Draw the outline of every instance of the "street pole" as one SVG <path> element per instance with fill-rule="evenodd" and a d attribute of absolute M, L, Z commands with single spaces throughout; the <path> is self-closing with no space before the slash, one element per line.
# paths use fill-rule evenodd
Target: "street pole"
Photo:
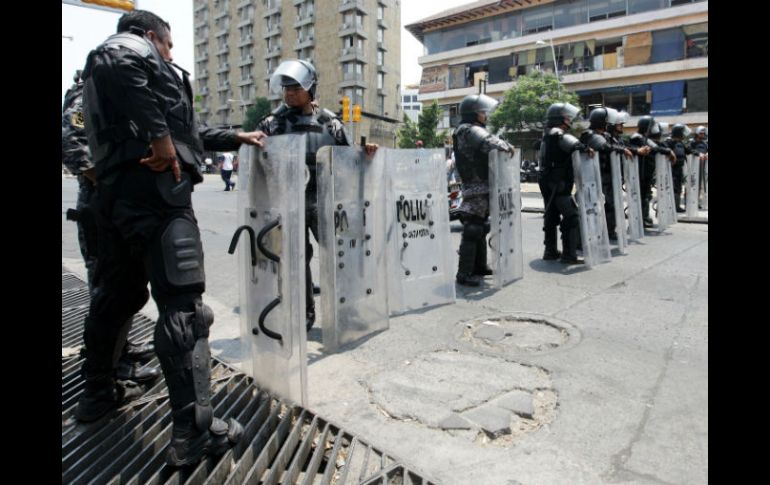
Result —
<path fill-rule="evenodd" d="M 555 50 L 553 42 L 551 37 L 551 39 L 549 39 L 550 45 L 552 52 L 552 57 L 554 65 L 555 75 L 556 75 L 559 98 L 561 98 L 561 86 L 557 62 L 555 54 Z"/>

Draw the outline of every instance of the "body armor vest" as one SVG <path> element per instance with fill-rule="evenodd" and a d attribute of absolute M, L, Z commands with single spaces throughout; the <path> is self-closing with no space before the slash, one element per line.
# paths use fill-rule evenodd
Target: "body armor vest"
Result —
<path fill-rule="evenodd" d="M 481 126 L 468 123 L 461 123 L 452 135 L 456 167 L 464 183 L 484 182 L 488 182 L 488 172 L 489 162 L 488 155 L 483 153 L 480 149 L 482 142 L 489 134 L 487 130 Z"/>
<path fill-rule="evenodd" d="M 277 134 L 301 133 L 306 133 L 306 164 L 309 168 L 310 176 L 306 189 L 308 191 L 315 191 L 317 187 L 316 176 L 316 154 L 318 149 L 325 146 L 332 146 L 337 145 L 337 140 L 331 135 L 329 124 L 334 116 L 322 110 L 318 113 L 307 114 L 297 113 L 296 110 L 290 110 L 278 116 L 278 127 Z"/>

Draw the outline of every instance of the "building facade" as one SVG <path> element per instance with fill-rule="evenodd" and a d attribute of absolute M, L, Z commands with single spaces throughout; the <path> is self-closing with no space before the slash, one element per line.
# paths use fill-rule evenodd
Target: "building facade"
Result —
<path fill-rule="evenodd" d="M 419 85 L 407 85 L 401 91 L 401 108 L 404 114 L 408 116 L 411 121 L 417 123 L 419 114 L 422 112 L 422 103 L 418 101 L 419 89 Z"/>
<path fill-rule="evenodd" d="M 194 0 L 195 78 L 194 87 L 200 120 L 212 126 L 240 125 L 248 108 L 253 105 L 256 97 L 267 97 L 275 107 L 281 102 L 281 96 L 269 92 L 269 79 L 276 68 L 284 59 L 305 59 L 317 68 L 319 81 L 315 96 L 321 106 L 339 113 L 341 96 L 348 95 L 353 103 L 362 106 L 362 121 L 348 126 L 357 139 L 362 135 L 370 142 L 393 147 L 400 111 L 400 0 Z"/>
<path fill-rule="evenodd" d="M 445 111 L 443 127 L 457 126 L 459 118 L 457 108 L 464 95 L 478 93 L 482 83 L 488 95 L 501 99 L 505 91 L 514 85 L 517 76 L 538 70 L 554 72 L 554 59 L 562 85 L 578 94 L 585 114 L 590 106 L 599 104 L 630 112 L 631 118 L 625 129 L 633 132 L 640 116 L 651 114 L 661 121 L 670 123 L 683 122 L 691 126 L 708 125 L 708 0 L 482 0 L 429 17 L 405 27 L 424 44 L 425 54 L 418 60 L 423 69 L 418 99 L 424 102 L 437 101 Z"/>

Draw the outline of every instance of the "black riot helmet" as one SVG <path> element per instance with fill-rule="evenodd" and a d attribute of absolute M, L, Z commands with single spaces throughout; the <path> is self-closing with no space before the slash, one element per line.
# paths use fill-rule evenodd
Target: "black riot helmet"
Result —
<path fill-rule="evenodd" d="M 271 76 L 269 85 L 270 91 L 276 94 L 282 94 L 283 87 L 299 85 L 304 90 L 309 92 L 312 100 L 315 96 L 315 90 L 318 82 L 316 70 L 313 65 L 306 61 L 295 59 L 289 59 L 282 62 Z"/>
<path fill-rule="evenodd" d="M 555 127 L 564 123 L 571 127 L 572 122 L 577 118 L 581 109 L 569 103 L 555 103 L 550 105 L 546 113 L 546 127 Z"/>
<path fill-rule="evenodd" d="M 472 123 L 477 121 L 477 113 L 484 113 L 488 115 L 498 106 L 498 102 L 493 98 L 484 94 L 478 94 L 476 95 L 467 95 L 461 102 L 459 108 L 462 122 Z"/>
<path fill-rule="evenodd" d="M 649 130 L 648 136 L 653 139 L 658 139 L 661 137 L 663 130 L 662 126 L 659 122 L 655 121 Z"/>
<path fill-rule="evenodd" d="M 590 112 L 589 119 L 591 129 L 606 129 L 607 124 L 608 120 L 608 110 L 604 107 L 599 107 Z"/>
<path fill-rule="evenodd" d="M 640 117 L 637 126 L 637 132 L 645 136 L 649 135 L 655 123 L 654 117 L 648 115 Z"/>
<path fill-rule="evenodd" d="M 691 134 L 691 130 L 686 125 L 681 123 L 678 123 L 672 126 L 671 134 L 672 138 L 678 138 L 685 139 Z"/>

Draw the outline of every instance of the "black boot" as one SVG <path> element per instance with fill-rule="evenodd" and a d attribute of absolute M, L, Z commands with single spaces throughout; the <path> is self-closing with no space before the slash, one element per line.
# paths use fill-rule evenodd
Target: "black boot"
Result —
<path fill-rule="evenodd" d="M 476 249 L 473 275 L 484 276 L 489 276 L 494 274 L 494 271 L 488 266 L 487 261 L 487 252 L 486 237 L 477 243 Z"/>
<path fill-rule="evenodd" d="M 136 362 L 147 363 L 155 357 L 155 348 L 153 342 L 135 343 L 128 341 L 125 348 L 124 353 L 128 358 L 128 359 Z"/>
<path fill-rule="evenodd" d="M 306 311 L 306 331 L 308 332 L 311 330 L 314 325 L 316 317 L 314 305 L 313 307 L 307 308 Z"/>
<path fill-rule="evenodd" d="M 482 278 L 473 274 L 476 262 L 476 254 L 478 245 L 476 240 L 470 240 L 464 236 L 461 242 L 459 250 L 458 271 L 456 277 L 456 283 L 469 286 L 480 286 Z"/>
<path fill-rule="evenodd" d="M 563 252 L 560 261 L 565 264 L 581 264 L 585 262 L 582 259 L 577 257 L 576 252 L 580 235 L 579 228 L 576 223 L 575 226 L 562 231 L 562 242 Z"/>
<path fill-rule="evenodd" d="M 115 375 L 118 380 L 128 380 L 140 383 L 150 382 L 156 380 L 160 375 L 160 370 L 156 367 L 143 366 L 138 362 L 132 361 L 124 354 L 119 360 L 116 368 Z"/>
<path fill-rule="evenodd" d="M 172 412 L 173 424 L 172 437 L 167 454 L 166 461 L 169 466 L 179 467 L 198 463 L 204 455 L 218 456 L 223 454 L 231 447 L 239 442 L 243 433 L 243 427 L 232 417 L 225 421 L 214 417 L 207 431 L 199 431 L 195 424 L 194 411 L 195 404 L 191 403 L 181 409 Z"/>
<path fill-rule="evenodd" d="M 542 260 L 554 260 L 558 259 L 561 255 L 561 254 L 555 246 L 553 247 L 546 247 Z"/>
<path fill-rule="evenodd" d="M 129 381 L 115 383 L 111 379 L 108 381 L 104 381 L 100 384 L 86 382 L 84 390 L 73 413 L 74 417 L 79 421 L 84 422 L 90 422 L 95 421 L 121 405 L 137 398 L 143 394 L 144 390 L 139 384 Z"/>

